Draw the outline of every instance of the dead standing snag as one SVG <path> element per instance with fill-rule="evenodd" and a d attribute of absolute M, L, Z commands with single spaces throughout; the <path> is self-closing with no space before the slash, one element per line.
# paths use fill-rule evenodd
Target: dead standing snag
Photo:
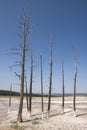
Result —
<path fill-rule="evenodd" d="M 73 102 L 73 106 L 74 114 L 76 117 L 76 85 L 77 73 L 77 69 L 76 56 L 75 49 L 73 49 L 74 53 L 74 70 L 75 68 L 74 77 L 74 89 Z"/>
<path fill-rule="evenodd" d="M 65 97 L 64 92 L 64 70 L 63 59 L 62 62 L 62 110 L 64 114 L 64 95 Z"/>
<path fill-rule="evenodd" d="M 52 37 L 51 35 L 50 44 L 50 80 L 49 89 L 48 102 L 48 115 L 47 119 L 49 116 L 51 103 L 51 97 L 52 85 L 52 63 L 53 65 L 52 60 Z"/>
<path fill-rule="evenodd" d="M 22 114 L 23 104 L 24 90 L 24 84 L 25 70 L 25 60 L 26 52 L 25 54 L 26 50 L 26 46 L 27 42 L 26 44 L 27 38 L 27 36 L 29 32 L 28 29 L 29 31 L 29 23 L 30 17 L 27 16 L 27 13 L 24 7 L 23 13 L 23 17 L 20 23 L 20 26 L 22 30 L 21 39 L 22 37 L 22 43 L 20 47 L 21 47 L 22 51 L 22 55 L 21 64 L 22 62 L 21 67 L 21 76 L 20 91 L 20 101 L 18 115 L 17 120 L 18 122 L 22 122 Z"/>
<path fill-rule="evenodd" d="M 32 84 L 33 72 L 33 61 L 32 50 L 32 46 L 30 49 L 30 56 L 31 60 L 30 69 L 31 73 L 30 71 L 30 82 L 29 95 L 29 109 L 30 115 L 31 117 L 32 104 Z"/>
<path fill-rule="evenodd" d="M 41 70 L 41 102 L 42 114 L 42 121 L 43 119 L 43 79 L 42 66 L 42 56 L 40 56 L 40 60 Z"/>

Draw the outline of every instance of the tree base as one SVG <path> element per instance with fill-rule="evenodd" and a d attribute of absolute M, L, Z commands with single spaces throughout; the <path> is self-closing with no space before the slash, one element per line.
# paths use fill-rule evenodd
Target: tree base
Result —
<path fill-rule="evenodd" d="M 42 121 L 44 118 L 44 113 L 42 111 Z"/>
<path fill-rule="evenodd" d="M 62 114 L 64 114 L 64 109 L 62 109 Z"/>
<path fill-rule="evenodd" d="M 17 123 L 22 123 L 24 121 L 21 119 L 17 119 Z"/>
<path fill-rule="evenodd" d="M 17 121 L 17 123 L 22 123 L 23 121 L 21 116 L 18 116 Z"/>
<path fill-rule="evenodd" d="M 10 114 L 11 108 L 9 106 L 8 110 L 8 114 Z"/>
<path fill-rule="evenodd" d="M 27 112 L 29 113 L 29 118 L 32 119 L 31 111 Z"/>
<path fill-rule="evenodd" d="M 76 115 L 76 111 L 74 111 L 74 117 L 78 116 Z"/>
<path fill-rule="evenodd" d="M 48 110 L 47 115 L 47 119 L 49 119 L 50 113 Z"/>

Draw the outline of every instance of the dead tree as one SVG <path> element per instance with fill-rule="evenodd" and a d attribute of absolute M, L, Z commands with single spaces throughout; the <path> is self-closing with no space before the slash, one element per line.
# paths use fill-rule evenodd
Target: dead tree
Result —
<path fill-rule="evenodd" d="M 29 110 L 29 106 L 28 95 L 28 91 L 27 84 L 26 75 L 25 77 L 25 83 L 26 95 L 26 100 L 27 108 L 27 112 Z"/>
<path fill-rule="evenodd" d="M 12 82 L 10 85 L 9 97 L 9 108 L 11 105 L 11 101 L 12 89 Z"/>
<path fill-rule="evenodd" d="M 28 31 L 29 27 L 29 23 L 30 17 L 28 17 L 25 8 L 23 11 L 23 14 L 24 12 L 23 17 L 20 22 L 20 26 L 22 30 L 22 34 L 20 35 L 22 39 L 22 45 L 20 46 L 22 50 L 22 54 L 21 65 L 21 76 L 20 91 L 20 101 L 18 115 L 17 120 L 18 122 L 22 122 L 22 114 L 23 104 L 24 90 L 24 84 L 25 70 L 25 60 L 26 52 L 25 54 L 26 50 L 26 46 L 27 42 L 26 44 L 27 38 L 27 36 L 29 32 Z"/>
<path fill-rule="evenodd" d="M 64 88 L 64 70 L 63 59 L 62 62 L 62 110 L 64 114 L 64 95 L 65 97 Z"/>
<path fill-rule="evenodd" d="M 51 103 L 51 97 L 52 85 L 52 37 L 51 35 L 50 44 L 50 79 L 49 88 L 48 101 L 48 118 L 49 116 Z"/>
<path fill-rule="evenodd" d="M 74 51 L 74 72 L 75 70 L 74 75 L 74 89 L 73 102 L 73 106 L 74 114 L 76 117 L 76 85 L 77 73 L 77 68 L 76 55 L 75 49 L 73 49 Z"/>
<path fill-rule="evenodd" d="M 42 120 L 43 118 L 43 110 L 44 112 L 43 107 L 43 78 L 42 65 L 42 56 L 40 56 L 40 60 L 41 72 L 41 102 L 42 114 Z"/>
<path fill-rule="evenodd" d="M 8 114 L 10 112 L 11 102 L 12 90 L 12 82 L 10 85 L 9 98 L 9 105 Z"/>
<path fill-rule="evenodd" d="M 31 117 L 32 104 L 32 84 L 33 72 L 33 61 L 32 50 L 32 46 L 30 49 L 30 59 L 31 57 L 30 69 L 31 73 L 30 71 L 30 82 L 29 95 L 29 109 L 30 115 Z"/>

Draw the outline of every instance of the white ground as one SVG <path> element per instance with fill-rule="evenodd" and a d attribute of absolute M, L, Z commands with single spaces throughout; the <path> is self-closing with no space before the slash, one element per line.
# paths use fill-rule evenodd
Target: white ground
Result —
<path fill-rule="evenodd" d="M 47 103 L 48 99 L 46 98 L 44 98 L 44 117 L 42 121 L 41 104 L 41 99 L 39 98 L 33 98 L 32 109 L 32 115 L 30 118 L 29 114 L 26 109 L 26 101 L 24 98 L 23 116 L 23 123 L 17 124 L 16 122 L 18 109 L 19 103 L 19 99 L 17 98 L 12 98 L 12 105 L 9 111 L 8 106 L 8 98 L 4 97 L 0 97 L 0 130 L 14 130 L 12 129 L 21 130 L 87 130 L 87 97 L 77 97 L 76 104 L 76 109 L 77 107 L 76 113 L 76 117 L 74 116 L 73 107 L 73 98 L 71 97 L 66 97 L 65 100 L 65 105 L 64 114 L 62 114 L 61 103 L 62 99 L 58 97 L 59 98 L 52 98 L 50 116 L 48 120 L 47 117 Z"/>

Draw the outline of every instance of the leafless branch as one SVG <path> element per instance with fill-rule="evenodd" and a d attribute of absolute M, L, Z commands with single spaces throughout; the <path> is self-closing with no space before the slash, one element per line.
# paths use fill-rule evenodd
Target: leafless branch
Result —
<path fill-rule="evenodd" d="M 20 79 L 21 79 L 21 75 L 20 75 L 15 72 L 15 75 Z"/>

